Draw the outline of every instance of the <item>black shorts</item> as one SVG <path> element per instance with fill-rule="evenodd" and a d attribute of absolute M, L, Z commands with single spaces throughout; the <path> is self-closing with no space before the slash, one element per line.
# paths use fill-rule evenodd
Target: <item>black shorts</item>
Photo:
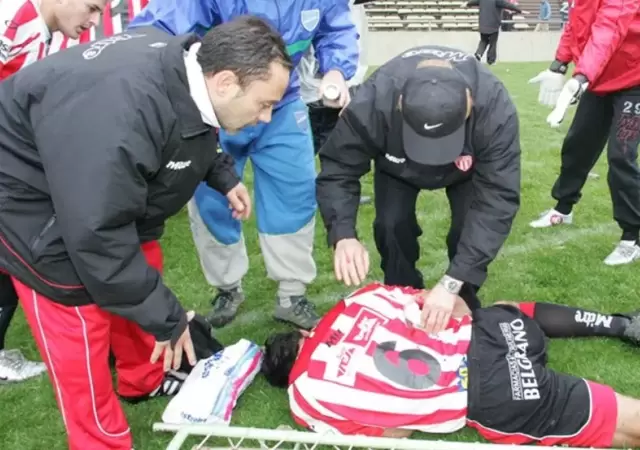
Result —
<path fill-rule="evenodd" d="M 546 336 L 537 323 L 513 306 L 499 305 L 473 311 L 473 333 L 469 354 L 468 425 L 478 430 L 482 436 L 494 442 L 506 444 L 522 444 L 538 442 L 545 445 L 569 444 L 573 446 L 610 447 L 615 430 L 617 417 L 617 404 L 615 394 L 611 388 L 576 377 L 554 372 L 546 367 L 547 361 Z"/>

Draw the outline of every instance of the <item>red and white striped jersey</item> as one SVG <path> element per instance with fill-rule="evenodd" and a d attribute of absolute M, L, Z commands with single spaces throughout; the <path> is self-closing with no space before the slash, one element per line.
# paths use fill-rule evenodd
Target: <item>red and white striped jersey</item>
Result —
<path fill-rule="evenodd" d="M 46 56 L 50 37 L 49 29 L 40 14 L 36 3 L 30 0 L 4 0 L 0 8 L 0 81 L 8 77 L 22 68 Z"/>
<path fill-rule="evenodd" d="M 106 5 L 99 25 L 86 31 L 77 39 L 71 39 L 58 32 L 53 33 L 50 53 L 71 47 L 77 44 L 90 42 L 99 39 L 117 34 L 125 31 L 131 19 L 137 15 L 147 4 L 149 0 L 110 0 Z"/>
<path fill-rule="evenodd" d="M 400 428 L 433 433 L 449 433 L 464 427 L 467 413 L 467 380 L 466 357 L 471 337 L 471 316 L 450 320 L 446 330 L 437 334 L 430 334 L 412 325 L 419 322 L 420 309 L 416 303 L 416 290 L 372 284 L 357 291 L 331 309 L 304 342 L 290 375 L 289 397 L 292 414 L 297 423 L 316 432 L 328 432 L 381 436 L 385 429 Z"/>
<path fill-rule="evenodd" d="M 77 44 L 89 42 L 100 38 L 112 36 L 125 30 L 131 18 L 138 14 L 147 4 L 149 0 L 112 0 L 106 5 L 99 25 L 86 31 L 77 39 L 70 39 L 59 31 L 51 34 L 40 14 L 36 3 L 31 0 L 5 0 L 0 9 L 0 81 L 26 66 L 48 55 Z"/>

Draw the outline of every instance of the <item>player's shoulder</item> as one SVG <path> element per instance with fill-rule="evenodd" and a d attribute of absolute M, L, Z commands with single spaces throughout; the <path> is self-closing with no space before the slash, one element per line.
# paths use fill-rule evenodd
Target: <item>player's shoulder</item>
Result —
<path fill-rule="evenodd" d="M 27 23 L 40 16 L 38 10 L 33 0 L 8 0 L 3 2 L 0 11 L 0 30 L 14 29 Z"/>
<path fill-rule="evenodd" d="M 7 64 L 26 54 L 19 62 L 14 62 L 14 71 L 31 63 L 42 57 L 42 46 L 48 35 L 46 25 L 40 15 L 37 8 L 31 0 L 4 1 L 0 10 L 0 64 Z"/>
<path fill-rule="evenodd" d="M 0 8 L 0 36 L 6 42 L 13 42 L 26 34 L 44 34 L 45 30 L 45 25 L 35 4 L 30 0 L 13 0 L 3 2 Z"/>
<path fill-rule="evenodd" d="M 163 67 L 162 55 L 171 40 L 177 39 L 159 30 L 141 28 L 88 42 L 74 45 L 47 57 L 44 61 L 57 73 L 67 72 L 83 79 L 107 79 L 120 78 L 139 83 L 151 82 L 155 84 L 157 78 L 162 79 L 160 67 Z"/>

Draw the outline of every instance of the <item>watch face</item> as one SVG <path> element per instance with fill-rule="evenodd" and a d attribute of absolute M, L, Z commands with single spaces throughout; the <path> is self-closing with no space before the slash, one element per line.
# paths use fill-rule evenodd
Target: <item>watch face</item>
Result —
<path fill-rule="evenodd" d="M 454 292 L 458 290 L 459 286 L 455 281 L 449 281 L 446 287 L 448 291 L 452 291 Z"/>

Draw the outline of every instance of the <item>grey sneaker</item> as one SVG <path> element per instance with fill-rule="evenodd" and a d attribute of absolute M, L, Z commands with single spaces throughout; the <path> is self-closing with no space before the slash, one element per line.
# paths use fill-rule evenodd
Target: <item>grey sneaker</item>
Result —
<path fill-rule="evenodd" d="M 240 305 L 244 302 L 245 298 L 244 293 L 238 289 L 234 289 L 232 290 L 220 290 L 212 302 L 214 306 L 212 310 L 207 317 L 207 320 L 212 326 L 217 328 L 225 326 L 233 320 L 237 312 Z"/>
<path fill-rule="evenodd" d="M 628 318 L 630 321 L 625 330 L 624 331 L 622 339 L 627 342 L 636 346 L 640 346 L 640 310 L 625 314 L 616 314 L 616 315 Z"/>
<path fill-rule="evenodd" d="M 40 375 L 46 371 L 46 365 L 41 362 L 30 361 L 25 358 L 19 350 L 0 350 L 0 384 L 23 381 Z"/>
<path fill-rule="evenodd" d="M 612 266 L 617 265 L 628 264 L 640 259 L 640 246 L 633 240 L 629 241 L 621 240 L 613 252 L 606 257 L 604 261 L 604 264 Z"/>
<path fill-rule="evenodd" d="M 315 311 L 315 305 L 308 300 L 305 296 L 290 296 L 291 306 L 285 307 L 278 302 L 275 309 L 274 316 L 275 319 L 281 321 L 291 323 L 305 330 L 309 330 L 316 326 L 320 319 L 320 318 Z"/>

